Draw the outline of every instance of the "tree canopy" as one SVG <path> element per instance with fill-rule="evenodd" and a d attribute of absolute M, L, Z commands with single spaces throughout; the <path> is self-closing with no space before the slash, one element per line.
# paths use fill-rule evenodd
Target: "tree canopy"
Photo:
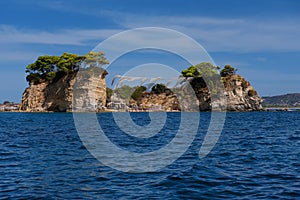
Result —
<path fill-rule="evenodd" d="M 182 70 L 182 76 L 188 78 L 188 77 L 192 77 L 193 78 L 190 82 L 191 86 L 195 89 L 204 88 L 208 86 L 206 85 L 209 84 L 213 87 L 214 84 L 213 81 L 218 75 L 218 70 L 221 69 L 217 66 L 215 66 L 210 63 L 206 62 L 203 62 L 194 66 L 190 66 L 190 67 L 184 70 Z M 205 81 L 205 80 L 209 82 L 207 83 Z"/>
<path fill-rule="evenodd" d="M 211 64 L 212 63 L 205 62 L 203 62 L 194 66 L 190 66 L 190 67 L 184 70 L 182 70 L 182 76 L 185 77 L 210 77 L 215 75 L 218 74 L 218 71 L 220 68 Z"/>
<path fill-rule="evenodd" d="M 122 85 L 124 86 L 115 89 L 114 92 L 115 93 L 121 98 L 124 99 L 128 99 L 133 98 L 131 99 L 137 100 L 141 97 L 142 93 L 148 89 L 144 86 L 139 86 L 131 87 L 128 85 Z"/>
<path fill-rule="evenodd" d="M 220 75 L 223 77 L 230 76 L 236 73 L 237 69 L 234 68 L 230 65 L 225 65 L 223 69 L 221 70 Z"/>
<path fill-rule="evenodd" d="M 134 88 L 133 88 L 128 85 L 124 85 L 120 87 L 115 89 L 114 92 L 114 93 L 118 94 L 116 95 L 123 99 L 129 99 L 131 95 L 134 91 Z"/>
<path fill-rule="evenodd" d="M 108 62 L 104 56 L 104 52 L 90 52 L 85 55 L 80 55 L 69 53 L 64 53 L 60 56 L 48 56 L 50 55 L 39 56 L 37 60 L 34 63 L 30 64 L 26 67 L 26 71 L 27 75 L 26 79 L 28 82 L 39 83 L 43 81 L 52 81 L 60 78 L 68 73 L 72 73 L 78 71 L 81 64 L 85 64 L 85 68 L 100 67 L 105 64 L 108 64 Z"/>
<path fill-rule="evenodd" d="M 144 86 L 139 86 L 137 87 L 136 87 L 135 91 L 132 93 L 131 98 L 135 100 L 140 100 L 138 99 L 142 96 L 143 92 L 147 90 L 148 89 Z"/>
<path fill-rule="evenodd" d="M 151 92 L 152 92 L 156 94 L 167 93 L 171 93 L 171 90 L 168 88 L 163 84 L 156 84 L 151 88 Z"/>
<path fill-rule="evenodd" d="M 106 95 L 109 100 L 113 94 L 113 90 L 110 88 L 106 87 Z"/>

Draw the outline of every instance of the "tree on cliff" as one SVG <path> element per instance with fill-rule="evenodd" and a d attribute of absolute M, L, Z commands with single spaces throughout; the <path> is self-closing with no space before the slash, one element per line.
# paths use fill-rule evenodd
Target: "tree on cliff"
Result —
<path fill-rule="evenodd" d="M 184 70 L 182 70 L 182 73 L 183 77 L 210 77 L 215 75 L 218 74 L 218 70 L 221 69 L 217 66 L 215 66 L 210 63 L 207 62 L 203 62 L 194 66 L 190 66 L 190 67 Z"/>
<path fill-rule="evenodd" d="M 79 68 L 83 63 L 85 66 L 85 68 L 93 68 L 100 67 L 105 64 L 108 64 L 108 62 L 104 56 L 104 52 L 90 52 L 85 55 L 81 56 L 76 54 L 68 53 L 64 53 L 60 56 L 48 56 L 50 55 L 39 56 L 37 60 L 33 63 L 28 65 L 26 68 L 26 73 L 28 73 L 26 80 L 30 83 L 39 83 L 45 81 L 52 81 L 57 80 L 69 73 L 73 73 L 79 70 Z"/>
<path fill-rule="evenodd" d="M 138 86 L 136 87 L 135 88 L 135 89 L 131 96 L 131 98 L 135 100 L 139 100 L 139 97 L 140 99 L 143 93 L 144 92 L 148 89 L 144 86 Z"/>
<path fill-rule="evenodd" d="M 204 62 L 194 66 L 190 66 L 190 67 L 182 71 L 182 76 L 187 78 L 191 77 L 193 78 L 190 83 L 194 89 L 197 88 L 203 88 L 207 86 L 208 83 L 209 84 L 214 85 L 212 80 L 216 81 L 218 79 L 218 71 L 221 67 L 214 66 L 210 63 Z M 225 65 L 223 69 L 220 72 L 221 77 L 225 77 L 221 79 L 224 80 L 228 77 L 232 75 L 236 74 L 237 69 L 236 69 L 230 65 Z M 204 80 L 204 79 L 209 82 L 207 83 Z"/>
<path fill-rule="evenodd" d="M 154 94 L 158 94 L 165 93 L 170 94 L 173 92 L 163 84 L 156 84 L 151 88 L 151 92 L 156 93 Z"/>
<path fill-rule="evenodd" d="M 230 65 L 225 65 L 223 69 L 221 70 L 220 75 L 223 77 L 230 76 L 236 73 L 237 69 L 234 68 Z"/>
<path fill-rule="evenodd" d="M 113 92 L 117 94 L 117 96 L 118 96 L 123 99 L 128 99 L 133 98 L 131 99 L 137 100 L 141 97 L 142 93 L 148 89 L 144 86 L 139 86 L 131 87 L 128 85 L 123 85 L 122 87 L 116 88 Z"/>
<path fill-rule="evenodd" d="M 210 63 L 206 62 L 203 62 L 194 66 L 190 66 L 190 67 L 184 70 L 182 70 L 182 76 L 186 78 L 193 78 L 190 82 L 191 86 L 195 89 L 205 88 L 207 85 L 208 84 L 214 85 L 213 80 L 215 80 L 216 79 L 218 75 L 218 70 L 221 69 L 217 66 L 215 66 Z M 207 84 L 204 80 L 209 81 Z"/>

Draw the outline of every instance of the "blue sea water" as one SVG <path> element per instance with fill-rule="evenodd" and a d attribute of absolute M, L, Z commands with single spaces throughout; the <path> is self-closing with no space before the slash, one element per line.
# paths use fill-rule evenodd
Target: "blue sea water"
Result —
<path fill-rule="evenodd" d="M 227 113 L 225 125 L 218 142 L 207 157 L 200 159 L 198 153 L 207 130 L 210 118 L 210 113 L 201 113 L 200 124 L 195 140 L 190 147 L 177 161 L 157 172 L 139 173 L 138 174 L 121 172 L 104 165 L 92 156 L 81 141 L 74 124 L 73 115 L 69 113 L 0 113 L 0 199 L 7 199 L 225 199 L 270 199 L 274 198 L 293 199 L 300 199 L 300 112 L 247 112 L 243 113 Z M 168 113 L 166 125 L 160 134 L 144 141 L 130 137 L 117 128 L 111 113 L 100 113 L 98 117 L 108 136 L 113 143 L 127 150 L 138 152 L 146 152 L 161 148 L 165 145 L 175 136 L 180 120 L 180 113 Z M 149 121 L 148 113 L 131 113 L 133 120 L 140 125 L 147 125 Z"/>

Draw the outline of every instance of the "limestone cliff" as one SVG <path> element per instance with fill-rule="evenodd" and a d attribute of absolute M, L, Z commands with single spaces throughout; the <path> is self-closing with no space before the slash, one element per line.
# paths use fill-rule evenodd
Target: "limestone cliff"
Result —
<path fill-rule="evenodd" d="M 30 83 L 29 87 L 25 89 L 22 98 L 22 102 L 19 110 L 30 112 L 45 112 L 49 111 L 60 112 L 72 111 L 73 90 L 76 78 L 77 72 L 73 72 L 68 74 L 57 80 L 53 82 L 49 82 L 45 81 L 37 84 L 33 82 Z M 96 110 L 101 110 L 105 104 L 106 98 L 106 84 L 105 77 L 106 73 L 98 77 L 94 77 L 90 76 L 86 77 L 86 79 L 81 81 L 81 87 L 90 88 L 90 84 L 95 86 L 94 93 L 86 97 L 86 99 L 93 99 L 97 102 L 97 106 Z"/>
<path fill-rule="evenodd" d="M 84 108 L 90 110 L 94 110 L 99 111 L 103 110 L 106 102 L 106 89 L 105 76 L 107 72 L 99 76 L 90 76 L 83 73 L 79 76 L 75 73 L 71 73 L 66 75 L 54 82 L 43 82 L 38 84 L 30 83 L 30 86 L 23 93 L 20 109 L 24 111 L 35 112 L 42 112 L 47 111 L 62 112 L 76 110 L 80 111 Z M 249 82 L 239 75 L 234 74 L 223 78 L 228 111 L 256 111 L 263 110 L 262 104 L 262 100 Z M 144 92 L 141 96 L 138 101 L 131 99 L 129 103 L 124 105 L 116 109 L 127 110 L 134 110 L 171 111 L 178 111 L 182 110 L 181 106 L 189 107 L 186 105 L 180 105 L 176 95 L 172 93 L 164 93 L 156 94 L 152 92 Z M 212 106 L 210 93 L 207 87 L 200 87 L 194 89 L 198 101 L 200 111 L 210 111 Z M 77 84 L 75 95 L 73 102 L 73 96 L 74 86 Z M 183 104 L 189 104 L 194 103 L 183 100 Z M 75 107 L 71 108 L 74 102 Z M 196 84 L 197 86 L 197 79 L 195 79 Z"/>
<path fill-rule="evenodd" d="M 139 101 L 138 106 L 139 104 L 139 109 L 143 110 L 164 111 L 177 111 L 181 110 L 181 106 L 180 106 L 177 98 L 175 94 L 167 94 L 165 93 L 157 94 L 146 92 L 142 95 L 142 97 Z"/>
<path fill-rule="evenodd" d="M 227 99 L 227 110 L 232 111 L 258 111 L 263 110 L 262 104 L 262 100 L 261 98 L 256 91 L 251 85 L 251 84 L 242 77 L 239 75 L 234 74 L 228 77 L 226 77 L 225 84 L 225 88 Z"/>
<path fill-rule="evenodd" d="M 254 89 L 249 82 L 239 75 L 234 74 L 223 78 L 225 88 L 225 92 L 227 104 L 227 111 L 259 111 L 264 109 L 261 104 L 262 100 Z M 177 110 L 182 110 L 175 94 L 169 94 L 164 93 L 160 94 L 145 92 L 137 103 L 132 101 L 130 107 L 134 107 L 133 105 L 137 104 L 138 108 L 144 110 L 164 110 L 168 111 Z M 199 110 L 204 111 L 210 111 L 212 106 L 210 93 L 207 87 L 202 87 L 198 88 L 194 88 L 196 96 L 198 100 Z M 193 80 L 197 82 L 197 79 Z"/>

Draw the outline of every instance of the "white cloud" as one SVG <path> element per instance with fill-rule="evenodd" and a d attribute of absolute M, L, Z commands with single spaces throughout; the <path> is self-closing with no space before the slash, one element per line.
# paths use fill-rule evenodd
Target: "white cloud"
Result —
<path fill-rule="evenodd" d="M 201 14 L 192 16 L 166 15 L 146 15 L 122 12 L 93 6 L 88 3 L 81 5 L 75 2 L 66 2 L 58 0 L 52 1 L 26 1 L 26 4 L 30 3 L 34 5 L 57 11 L 65 12 L 69 12 L 101 18 L 113 22 L 117 25 L 123 27 L 122 30 L 150 26 L 170 28 L 180 31 L 194 38 L 210 51 L 238 52 L 287 51 L 300 51 L 300 27 L 299 18 L 285 18 L 273 15 L 273 16 L 262 18 L 254 15 L 247 18 L 226 18 L 201 16 Z M 103 39 L 121 30 L 121 29 L 109 29 L 107 30 L 60 30 L 52 32 L 43 32 L 15 30 L 10 36 L 4 36 L 0 35 L 0 42 L 13 38 L 17 41 L 30 43 L 55 44 L 61 44 L 82 45 L 88 40 L 99 39 L 99 35 Z"/>
<path fill-rule="evenodd" d="M 295 19 L 234 19 L 214 18 L 194 16 L 187 17 L 175 16 L 146 16 L 127 14 L 116 14 L 115 17 L 120 24 L 128 28 L 131 28 L 147 26 L 160 26 L 169 28 L 173 28 L 186 34 L 194 38 L 210 51 L 242 51 L 247 52 L 270 51 L 296 51 L 300 50 L 300 27 L 299 20 Z"/>
<path fill-rule="evenodd" d="M 3 44 L 13 44 L 11 43 L 20 44 L 43 44 L 66 45 L 86 45 L 86 41 L 97 40 L 101 40 L 113 34 L 120 32 L 120 30 L 114 29 L 98 29 L 92 30 L 64 29 L 51 32 L 36 30 L 22 30 L 15 27 L 14 26 L 0 25 L 0 42 L 3 46 Z"/>
<path fill-rule="evenodd" d="M 4 25 L 0 25 L 0 62 L 3 63 L 12 61 L 17 62 L 31 62 L 35 60 L 39 55 L 47 54 L 48 53 L 46 48 L 42 46 L 39 50 L 35 50 L 32 47 L 33 44 L 46 45 L 61 45 L 86 46 L 90 45 L 89 41 L 101 41 L 106 38 L 116 33 L 120 32 L 120 30 L 114 29 L 104 29 L 94 30 L 90 29 L 84 30 L 66 29 L 58 30 L 54 32 L 50 32 L 30 29 L 25 30 L 12 26 Z"/>
<path fill-rule="evenodd" d="M 210 52 L 265 52 L 288 51 L 300 51 L 300 25 L 296 19 L 282 19 L 276 20 L 260 19 L 251 19 L 219 18 L 195 16 L 148 16 L 114 12 L 108 12 L 105 14 L 123 28 L 119 29 L 60 29 L 53 31 L 49 31 L 29 29 L 21 29 L 14 26 L 0 25 L 0 36 L 1 52 L 0 59 L 9 60 L 13 59 L 14 52 L 5 52 L 6 47 L 13 45 L 23 46 L 25 49 L 32 44 L 71 45 L 77 46 L 90 45 L 89 41 L 101 41 L 112 35 L 124 30 L 140 27 L 151 26 L 171 28 L 180 31 L 197 40 L 204 48 Z M 162 43 L 170 43 L 178 48 L 185 49 L 189 47 L 175 38 L 166 38 L 166 40 L 157 41 L 157 44 Z M 127 42 L 141 42 L 144 38 L 138 38 L 134 37 L 127 38 Z M 25 59 L 28 53 L 22 53 L 17 59 Z"/>

